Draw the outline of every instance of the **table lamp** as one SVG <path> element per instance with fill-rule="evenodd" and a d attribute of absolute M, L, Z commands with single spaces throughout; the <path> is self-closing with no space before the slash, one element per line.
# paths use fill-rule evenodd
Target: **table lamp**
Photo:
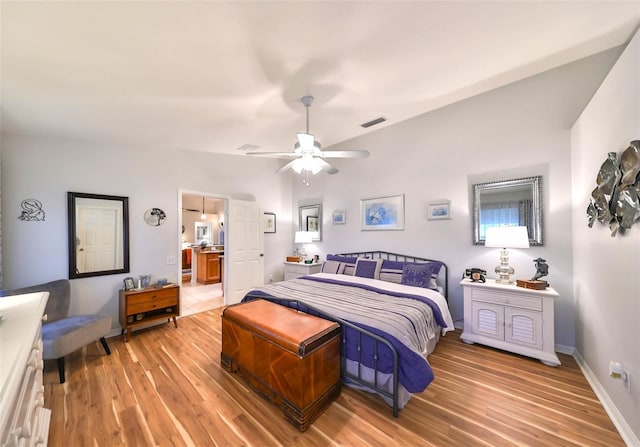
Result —
<path fill-rule="evenodd" d="M 495 268 L 495 272 L 498 274 L 498 278 L 495 283 L 504 284 L 513 284 L 510 277 L 515 271 L 508 263 L 508 248 L 529 248 L 529 240 L 527 227 L 523 226 L 499 226 L 495 227 L 490 227 L 486 228 L 485 247 L 497 247 L 502 248 L 500 255 L 500 265 Z"/>
<path fill-rule="evenodd" d="M 306 257 L 305 244 L 312 242 L 312 233 L 305 231 L 296 231 L 294 240 L 295 244 L 301 244 L 301 248 L 298 251 L 298 253 L 301 257 L 302 262 Z"/>

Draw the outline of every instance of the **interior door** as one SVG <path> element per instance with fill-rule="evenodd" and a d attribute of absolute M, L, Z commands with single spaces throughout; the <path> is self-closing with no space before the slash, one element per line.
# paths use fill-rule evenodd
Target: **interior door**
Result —
<path fill-rule="evenodd" d="M 264 243 L 263 214 L 258 205 L 254 202 L 229 199 L 227 223 L 225 224 L 227 240 L 225 251 L 225 267 L 227 271 L 225 287 L 225 305 L 239 303 L 249 289 L 264 284 Z"/>

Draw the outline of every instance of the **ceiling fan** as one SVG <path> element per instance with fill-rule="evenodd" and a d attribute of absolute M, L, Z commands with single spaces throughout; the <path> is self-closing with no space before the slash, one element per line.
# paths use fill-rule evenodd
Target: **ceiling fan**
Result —
<path fill-rule="evenodd" d="M 314 175 L 319 173 L 324 170 L 329 174 L 334 174 L 338 172 L 336 168 L 327 162 L 324 158 L 365 158 L 369 156 L 369 152 L 365 150 L 348 150 L 322 151 L 320 144 L 309 131 L 309 109 L 314 100 L 313 96 L 303 96 L 300 100 L 306 109 L 306 133 L 297 133 L 297 142 L 295 143 L 293 152 L 248 152 L 247 155 L 261 155 L 291 157 L 296 158 L 279 169 L 275 173 L 282 172 L 290 168 L 299 174 L 303 174 L 303 183 L 308 184 L 309 174 Z"/>

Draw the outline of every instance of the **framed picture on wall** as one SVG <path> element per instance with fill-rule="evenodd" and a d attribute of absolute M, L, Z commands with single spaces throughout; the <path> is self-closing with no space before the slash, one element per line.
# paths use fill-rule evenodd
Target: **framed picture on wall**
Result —
<path fill-rule="evenodd" d="M 428 204 L 428 220 L 438 220 L 451 219 L 450 201 L 446 200 L 440 200 Z"/>
<path fill-rule="evenodd" d="M 337 210 L 333 212 L 332 219 L 332 223 L 335 225 L 345 224 L 346 222 L 346 212 L 343 210 Z"/>
<path fill-rule="evenodd" d="M 264 233 L 276 233 L 276 217 L 275 213 L 268 212 L 264 212 Z"/>
<path fill-rule="evenodd" d="M 404 230 L 404 194 L 361 200 L 361 230 Z"/>

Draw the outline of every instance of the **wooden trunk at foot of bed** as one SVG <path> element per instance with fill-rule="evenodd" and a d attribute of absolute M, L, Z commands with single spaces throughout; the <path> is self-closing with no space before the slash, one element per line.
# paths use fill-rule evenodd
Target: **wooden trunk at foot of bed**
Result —
<path fill-rule="evenodd" d="M 340 326 L 336 323 L 306 314 L 263 300 L 257 300 L 225 308 L 222 315 L 222 341 L 221 364 L 228 372 L 236 372 L 248 382 L 252 388 L 282 408 L 285 417 L 301 431 L 306 430 L 310 425 L 339 395 L 341 386 L 340 371 Z"/>

